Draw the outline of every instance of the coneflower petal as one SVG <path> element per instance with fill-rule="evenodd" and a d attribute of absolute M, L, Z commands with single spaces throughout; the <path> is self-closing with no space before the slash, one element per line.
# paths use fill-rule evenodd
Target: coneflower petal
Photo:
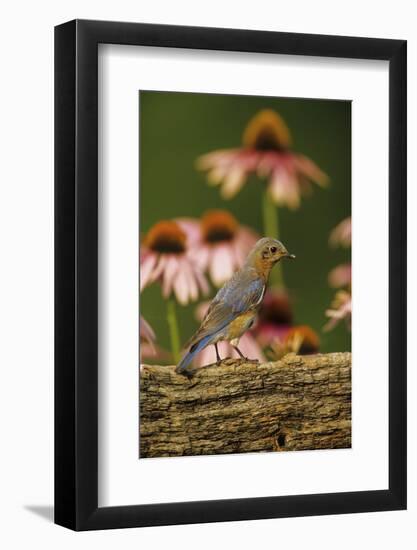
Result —
<path fill-rule="evenodd" d="M 329 239 L 329 244 L 335 247 L 340 246 L 347 247 L 351 246 L 352 231 L 351 216 L 343 220 L 331 231 Z"/>
<path fill-rule="evenodd" d="M 210 170 L 216 167 L 221 167 L 226 166 L 232 163 L 235 159 L 237 154 L 239 154 L 239 149 L 227 149 L 223 150 L 218 150 L 208 153 L 197 158 L 196 163 L 196 168 L 202 170 Z"/>
<path fill-rule="evenodd" d="M 230 248 L 228 245 L 218 245 L 214 251 L 213 249 L 212 262 L 210 268 L 210 275 L 212 280 L 215 285 L 219 287 L 231 278 L 234 272 L 233 265 Z"/>
<path fill-rule="evenodd" d="M 274 170 L 269 188 L 270 193 L 275 203 L 279 205 L 287 205 L 289 208 L 294 210 L 298 208 L 300 203 L 300 196 L 298 184 L 295 178 L 290 174 L 286 168 L 282 167 L 276 167 Z"/>
<path fill-rule="evenodd" d="M 297 169 L 304 175 L 324 188 L 328 184 L 329 180 L 327 174 L 322 171 L 312 160 L 305 156 L 300 154 L 294 155 L 294 162 Z"/>
<path fill-rule="evenodd" d="M 162 255 L 159 255 L 158 262 L 150 276 L 150 282 L 154 282 L 159 279 L 162 275 L 166 266 L 167 260 L 169 255 L 164 254 L 160 254 Z"/>
<path fill-rule="evenodd" d="M 154 268 L 157 262 L 157 255 L 151 252 L 144 257 L 140 264 L 140 288 L 141 292 L 152 280 L 152 276 L 151 275 Z"/>
<path fill-rule="evenodd" d="M 197 247 L 189 251 L 189 256 L 192 260 L 193 263 L 197 266 L 199 270 L 204 272 L 206 270 L 210 260 L 210 253 L 211 251 L 209 245 L 201 244 Z"/>
<path fill-rule="evenodd" d="M 198 219 L 188 218 L 179 218 L 175 220 L 175 221 L 186 234 L 187 242 L 187 247 L 192 247 L 200 243 L 202 238 L 201 232 L 200 223 Z"/>
<path fill-rule="evenodd" d="M 207 281 L 206 278 L 201 270 L 197 267 L 195 267 L 194 270 L 195 275 L 199 286 L 203 295 L 207 295 L 209 292 L 209 286 Z"/>
<path fill-rule="evenodd" d="M 164 271 L 162 277 L 162 293 L 165 299 L 171 294 L 173 285 L 177 272 L 179 268 L 179 262 L 175 256 L 171 255 L 171 256 L 167 257 Z"/>
<path fill-rule="evenodd" d="M 230 170 L 225 178 L 224 177 L 224 182 L 221 188 L 221 196 L 227 200 L 232 198 L 239 192 L 246 180 L 246 175 L 245 171 L 240 168 L 236 163 Z"/>
<path fill-rule="evenodd" d="M 209 184 L 210 185 L 215 186 L 221 184 L 228 172 L 228 168 L 224 166 L 215 166 L 214 168 L 210 170 L 207 174 L 207 180 Z"/>
<path fill-rule="evenodd" d="M 187 280 L 187 276 L 183 270 L 178 270 L 177 275 L 175 279 L 173 284 L 176 297 L 179 303 L 183 305 L 187 305 L 189 300 L 189 296 Z"/>
<path fill-rule="evenodd" d="M 241 268 L 243 265 L 247 256 L 248 251 L 245 244 L 239 236 L 237 235 L 231 244 L 231 249 L 233 256 L 233 262 L 236 268 Z"/>
<path fill-rule="evenodd" d="M 183 263 L 182 269 L 184 270 L 184 273 L 188 281 L 188 287 L 189 295 L 192 301 L 196 301 L 198 297 L 198 288 L 196 279 L 194 275 L 194 272 L 191 265 L 186 259 Z"/>
<path fill-rule="evenodd" d="M 351 281 L 351 264 L 341 264 L 330 271 L 328 278 L 329 284 L 334 288 L 339 288 L 345 286 L 350 285 Z"/>

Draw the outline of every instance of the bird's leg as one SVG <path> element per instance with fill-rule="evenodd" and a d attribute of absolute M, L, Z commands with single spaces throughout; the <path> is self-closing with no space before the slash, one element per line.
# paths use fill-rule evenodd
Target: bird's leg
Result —
<path fill-rule="evenodd" d="M 216 354 L 216 364 L 219 365 L 220 365 L 220 364 L 222 360 L 219 353 L 218 348 L 218 344 L 216 343 L 213 345 L 215 346 Z"/>
<path fill-rule="evenodd" d="M 238 347 L 237 345 L 233 345 L 233 347 L 237 352 L 242 359 L 247 360 L 247 359 L 242 353 Z"/>
<path fill-rule="evenodd" d="M 243 354 L 240 350 L 237 345 L 233 345 L 232 343 L 233 347 L 242 359 L 248 362 L 254 363 L 258 363 L 260 362 L 256 359 L 253 360 L 246 357 Z"/>

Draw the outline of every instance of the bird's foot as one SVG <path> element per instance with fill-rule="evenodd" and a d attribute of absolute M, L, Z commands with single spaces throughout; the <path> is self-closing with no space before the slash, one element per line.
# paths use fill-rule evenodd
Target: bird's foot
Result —
<path fill-rule="evenodd" d="M 221 363 L 227 365 L 233 364 L 235 361 L 235 359 L 231 357 L 227 357 L 222 359 Z"/>
<path fill-rule="evenodd" d="M 195 373 L 195 370 L 189 370 L 185 369 L 187 370 L 177 371 L 176 370 L 177 374 L 178 374 L 185 377 L 189 380 L 191 380 L 193 377 Z"/>

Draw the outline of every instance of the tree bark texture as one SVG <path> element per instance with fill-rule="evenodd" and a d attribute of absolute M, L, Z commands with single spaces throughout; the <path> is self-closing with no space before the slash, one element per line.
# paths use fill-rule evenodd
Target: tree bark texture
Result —
<path fill-rule="evenodd" d="M 351 353 L 332 353 L 305 356 L 287 355 L 281 361 L 258 364 L 237 360 L 225 360 L 218 366 L 214 365 L 200 369 L 191 379 L 176 374 L 174 366 L 142 365 L 140 375 L 140 457 L 156 457 L 254 452 L 349 448 L 351 444 Z"/>

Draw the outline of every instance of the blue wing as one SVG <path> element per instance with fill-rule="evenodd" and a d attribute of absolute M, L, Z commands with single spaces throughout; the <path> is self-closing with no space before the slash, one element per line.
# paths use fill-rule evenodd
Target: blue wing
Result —
<path fill-rule="evenodd" d="M 249 269 L 240 271 L 227 283 L 220 289 L 213 300 L 199 329 L 190 341 L 187 347 L 191 347 L 210 335 L 216 335 L 235 319 L 242 314 L 257 306 L 262 299 L 265 288 L 264 280 L 253 270 Z"/>

